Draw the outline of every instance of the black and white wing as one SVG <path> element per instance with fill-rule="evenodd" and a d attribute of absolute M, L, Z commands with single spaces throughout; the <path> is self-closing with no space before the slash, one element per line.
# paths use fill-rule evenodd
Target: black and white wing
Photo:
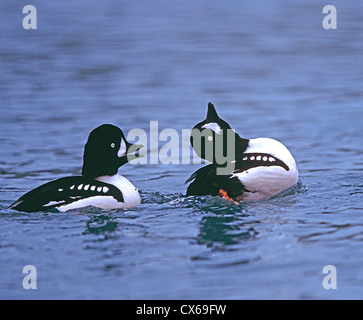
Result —
<path fill-rule="evenodd" d="M 277 158 L 269 154 L 263 153 L 244 153 L 238 160 L 234 162 L 235 164 L 235 169 L 232 173 L 239 173 L 247 170 L 252 168 L 261 167 L 269 167 L 276 166 L 281 167 L 287 171 L 289 171 L 289 168 L 284 162 Z"/>
<path fill-rule="evenodd" d="M 58 179 L 42 185 L 32 190 L 25 194 L 12 204 L 10 207 L 18 211 L 31 212 L 43 211 L 67 205 L 80 200 L 98 196 L 112 196 L 117 201 L 124 202 L 124 198 L 122 192 L 116 187 L 110 184 L 80 176 L 72 176 Z"/>

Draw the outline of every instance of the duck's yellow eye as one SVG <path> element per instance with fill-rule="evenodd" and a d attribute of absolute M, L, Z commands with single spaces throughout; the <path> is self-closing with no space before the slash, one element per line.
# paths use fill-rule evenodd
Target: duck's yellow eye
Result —
<path fill-rule="evenodd" d="M 208 136 L 208 141 L 213 141 L 213 137 L 212 136 Z"/>
<path fill-rule="evenodd" d="M 115 148 L 116 144 L 115 146 L 115 143 L 111 143 L 111 148 Z"/>

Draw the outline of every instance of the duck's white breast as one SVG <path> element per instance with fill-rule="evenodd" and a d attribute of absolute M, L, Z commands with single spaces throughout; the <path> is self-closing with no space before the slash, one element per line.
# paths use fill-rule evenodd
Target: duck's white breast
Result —
<path fill-rule="evenodd" d="M 122 192 L 124 199 L 123 208 L 127 209 L 138 205 L 141 203 L 141 198 L 137 188 L 127 179 L 124 177 L 118 174 L 111 176 L 102 176 L 98 178 L 97 179 L 97 180 L 114 185 L 115 186 Z"/>

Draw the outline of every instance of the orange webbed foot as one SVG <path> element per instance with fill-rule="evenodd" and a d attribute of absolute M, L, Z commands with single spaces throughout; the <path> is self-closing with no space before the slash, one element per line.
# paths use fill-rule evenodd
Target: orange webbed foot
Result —
<path fill-rule="evenodd" d="M 223 197 L 224 198 L 229 201 L 233 201 L 234 203 L 234 204 L 238 205 L 239 203 L 228 196 L 228 194 L 225 190 L 221 189 L 219 191 L 219 195 Z"/>

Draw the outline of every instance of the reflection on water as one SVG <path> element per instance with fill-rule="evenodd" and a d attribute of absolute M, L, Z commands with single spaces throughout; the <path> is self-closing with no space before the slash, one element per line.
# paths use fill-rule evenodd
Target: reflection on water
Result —
<path fill-rule="evenodd" d="M 114 231 L 118 226 L 118 225 L 111 216 L 105 215 L 92 215 L 88 221 L 87 222 L 87 231 L 90 233 L 97 234 L 101 234 L 110 233 Z"/>
<path fill-rule="evenodd" d="M 248 224 L 244 224 L 243 219 L 241 222 L 239 217 L 234 215 L 232 216 L 211 216 L 203 217 L 201 221 L 201 227 L 200 232 L 198 236 L 198 243 L 207 245 L 207 247 L 217 248 L 222 249 L 226 249 L 230 245 L 236 244 L 241 241 L 249 239 L 257 234 L 253 228 L 248 226 Z"/>

